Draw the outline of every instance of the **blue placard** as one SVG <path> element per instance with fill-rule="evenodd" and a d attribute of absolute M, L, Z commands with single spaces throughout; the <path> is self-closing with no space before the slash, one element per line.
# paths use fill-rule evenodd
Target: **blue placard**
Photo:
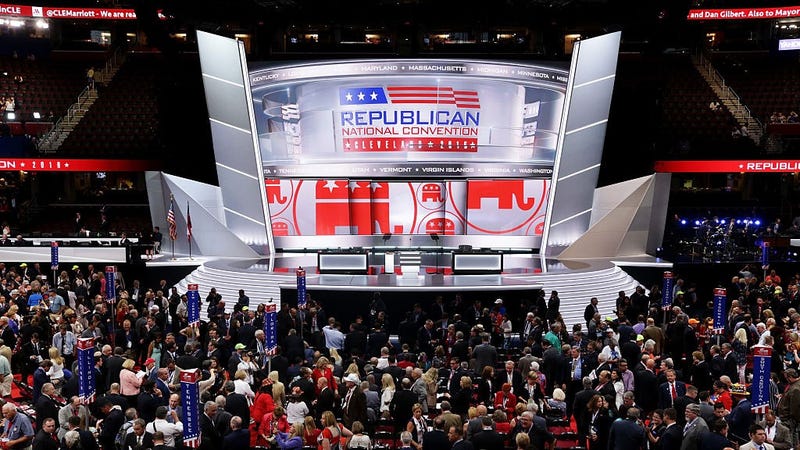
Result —
<path fill-rule="evenodd" d="M 713 330 L 715 334 L 722 334 L 724 331 L 726 323 L 726 289 L 722 288 L 714 288 L 713 309 Z"/>
<path fill-rule="evenodd" d="M 78 371 L 78 392 L 80 400 L 84 404 L 88 404 L 94 402 L 96 391 L 96 384 L 94 366 L 94 353 L 95 349 L 94 342 L 94 338 L 79 338 L 77 343 Z"/>
<path fill-rule="evenodd" d="M 106 300 L 114 304 L 116 295 L 115 284 L 115 273 L 116 271 L 114 266 L 106 266 L 105 271 L 105 278 L 106 284 L 105 288 Z"/>
<path fill-rule="evenodd" d="M 772 348 L 767 346 L 761 346 L 757 345 L 753 347 L 753 377 L 751 387 L 751 410 L 755 413 L 762 414 L 766 412 L 769 407 L 770 393 L 770 381 L 771 359 Z"/>
<path fill-rule="evenodd" d="M 59 260 L 59 247 L 57 241 L 51 241 L 51 270 L 55 271 L 58 270 Z M 52 281 L 55 282 L 55 280 Z"/>
<path fill-rule="evenodd" d="M 666 310 L 671 307 L 673 298 L 672 297 L 672 293 L 674 280 L 672 272 L 666 270 L 663 275 L 662 303 L 662 309 Z"/>
<path fill-rule="evenodd" d="M 266 305 L 264 321 L 264 326 L 266 353 L 269 355 L 274 355 L 277 348 L 277 309 L 275 303 Z"/>
<path fill-rule="evenodd" d="M 200 318 L 200 298 L 197 284 L 189 284 L 188 289 L 186 293 L 187 297 L 187 301 L 188 319 L 189 325 L 199 324 Z"/>
<path fill-rule="evenodd" d="M 180 372 L 181 402 L 183 413 L 183 424 L 184 428 L 183 433 L 184 445 L 191 448 L 198 448 L 201 441 L 201 433 L 199 419 L 201 411 L 201 407 L 199 399 L 199 389 L 198 382 L 200 375 L 198 368 Z"/>
<path fill-rule="evenodd" d="M 297 303 L 299 309 L 305 309 L 306 305 L 306 271 L 301 267 L 296 270 L 297 280 Z"/>

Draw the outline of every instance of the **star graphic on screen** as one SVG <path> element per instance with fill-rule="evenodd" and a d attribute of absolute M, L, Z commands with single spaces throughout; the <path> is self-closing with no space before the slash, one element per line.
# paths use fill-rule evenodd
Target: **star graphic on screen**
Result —
<path fill-rule="evenodd" d="M 378 95 L 377 93 L 373 91 L 370 95 L 371 100 L 376 101 L 378 97 Z"/>
<path fill-rule="evenodd" d="M 353 95 L 349 92 L 348 91 L 345 97 L 348 102 L 352 101 L 353 96 L 351 96 Z"/>
<path fill-rule="evenodd" d="M 373 192 L 377 190 L 382 188 L 382 185 L 379 183 L 372 183 L 371 187 L 372 187 Z"/>
<path fill-rule="evenodd" d="M 359 182 L 352 182 L 351 184 L 350 182 L 350 187 L 351 191 L 354 191 L 362 187 Z"/>
<path fill-rule="evenodd" d="M 337 181 L 331 180 L 327 180 L 323 188 L 327 188 L 331 192 L 339 187 L 336 182 Z"/>
<path fill-rule="evenodd" d="M 365 94 L 363 92 L 359 92 L 357 97 L 359 101 L 363 101 L 365 98 Z"/>

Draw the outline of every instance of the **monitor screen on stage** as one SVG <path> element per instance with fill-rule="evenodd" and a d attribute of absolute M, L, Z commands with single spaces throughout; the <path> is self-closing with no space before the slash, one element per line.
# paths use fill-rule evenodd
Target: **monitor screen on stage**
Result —
<path fill-rule="evenodd" d="M 566 87 L 567 71 L 559 66 L 463 60 L 370 60 L 276 65 L 250 70 L 252 97 L 271 226 L 276 241 L 293 236 L 431 235 L 541 236 Z"/>

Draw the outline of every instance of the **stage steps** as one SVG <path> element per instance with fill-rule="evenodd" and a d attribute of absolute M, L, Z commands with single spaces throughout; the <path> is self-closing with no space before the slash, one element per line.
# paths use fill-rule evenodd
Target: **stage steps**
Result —
<path fill-rule="evenodd" d="M 613 313 L 618 292 L 623 290 L 629 296 L 639 283 L 618 266 L 608 263 L 607 265 L 593 270 L 573 271 L 564 271 L 525 275 L 508 275 L 509 278 L 542 286 L 548 299 L 552 290 L 558 291 L 561 300 L 560 311 L 568 327 L 578 322 L 584 326 L 583 313 L 591 297 L 597 297 L 599 301 L 598 308 L 602 315 L 616 317 Z M 182 293 L 186 291 L 189 284 L 195 283 L 199 285 L 201 303 L 201 316 L 205 317 L 206 311 L 205 297 L 213 286 L 226 302 L 226 309 L 230 310 L 237 301 L 239 289 L 244 289 L 249 298 L 252 307 L 271 301 L 279 302 L 280 296 L 280 285 L 291 286 L 296 285 L 296 277 L 293 271 L 288 273 L 276 272 L 254 272 L 230 270 L 205 264 L 200 266 L 177 284 L 178 290 Z M 491 299 L 504 296 L 502 291 L 492 294 L 487 294 Z M 312 279 L 317 276 L 311 273 L 307 278 Z"/>

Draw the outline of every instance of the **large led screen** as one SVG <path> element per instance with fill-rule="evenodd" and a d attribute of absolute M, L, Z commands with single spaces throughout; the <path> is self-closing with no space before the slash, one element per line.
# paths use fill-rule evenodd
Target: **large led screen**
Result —
<path fill-rule="evenodd" d="M 275 66 L 251 70 L 250 79 L 260 149 L 265 178 L 299 177 L 320 178 L 494 178 L 547 177 L 551 175 L 568 71 L 555 67 L 511 63 L 455 60 L 410 60 L 380 61 L 372 60 Z"/>
<path fill-rule="evenodd" d="M 266 189 L 271 218 L 273 235 L 277 238 L 289 236 L 348 235 L 370 235 L 377 234 L 414 235 L 436 234 L 445 236 L 460 235 L 542 236 L 549 181 L 544 179 L 483 179 L 432 181 L 386 181 L 339 179 L 266 179 Z"/>

